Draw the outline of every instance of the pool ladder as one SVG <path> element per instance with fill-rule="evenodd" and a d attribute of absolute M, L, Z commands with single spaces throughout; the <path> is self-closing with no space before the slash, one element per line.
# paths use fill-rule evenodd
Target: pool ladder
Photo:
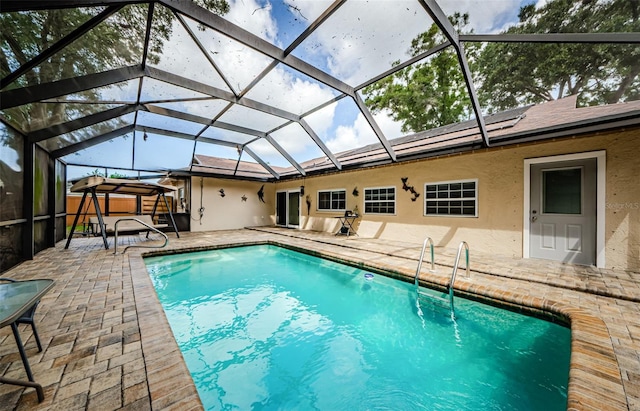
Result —
<path fill-rule="evenodd" d="M 114 245 L 114 255 L 118 254 L 117 253 L 118 243 L 118 223 L 122 221 L 135 221 L 149 229 L 147 233 L 147 238 L 149 234 L 149 231 L 153 231 L 161 235 L 164 239 L 164 244 L 160 245 L 147 245 L 133 244 L 126 247 L 122 253 L 124 254 L 127 250 L 127 249 L 135 247 L 142 248 L 161 248 L 165 247 L 168 243 L 168 236 L 163 232 L 141 220 L 136 218 L 121 218 L 116 221 L 114 229 L 115 230 Z"/>
<path fill-rule="evenodd" d="M 434 245 L 431 238 L 427 237 L 423 244 L 416 272 L 414 281 L 416 289 L 418 300 L 423 297 L 431 301 L 444 303 L 449 305 L 452 318 L 455 318 L 454 299 L 454 285 L 463 247 L 465 250 L 465 258 L 466 278 L 470 278 L 469 257 L 469 245 L 463 240 L 459 245 L 458 250 L 456 255 L 450 280 L 447 286 L 447 296 L 443 297 L 426 292 L 421 290 L 419 283 L 419 277 L 427 245 L 430 245 L 431 267 L 430 272 L 435 272 L 434 263 Z"/>

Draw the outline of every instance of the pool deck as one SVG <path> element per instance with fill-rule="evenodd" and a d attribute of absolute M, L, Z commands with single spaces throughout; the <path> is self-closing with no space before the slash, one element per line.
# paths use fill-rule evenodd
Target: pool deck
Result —
<path fill-rule="evenodd" d="M 202 406 L 140 256 L 152 250 L 134 247 L 123 254 L 113 255 L 113 238 L 109 239 L 112 249 L 104 250 L 101 238 L 73 238 L 68 251 L 62 242 L 1 275 L 18 279 L 53 278 L 56 286 L 42 299 L 36 313 L 37 325 L 43 347 L 42 353 L 37 351 L 30 327 L 19 326 L 36 382 L 44 386 L 45 400 L 39 404 L 34 389 L 0 383 L 0 410 L 201 410 Z M 558 317 L 569 319 L 572 329 L 572 349 L 568 410 L 640 410 L 640 273 L 600 269 L 532 259 L 527 260 L 478 254 L 472 249 L 470 255 L 471 279 L 464 278 L 464 269 L 459 269 L 455 292 L 479 295 L 483 298 L 554 312 Z M 182 233 L 179 240 L 172 233 L 166 250 L 197 250 L 235 244 L 273 243 L 307 250 L 340 261 L 349 261 L 371 270 L 392 270 L 396 276 L 413 278 L 422 244 L 333 235 L 325 233 L 262 227 L 251 229 L 198 233 Z M 0 376 L 23 380 L 26 376 L 10 328 L 5 326 L 0 332 Z M 429 273 L 429 263 L 422 264 L 421 280 L 442 286 L 448 282 L 456 250 L 436 248 L 436 273 Z M 126 236 L 118 239 L 129 244 L 144 241 L 144 236 Z M 126 244 L 120 243 L 120 253 Z"/>

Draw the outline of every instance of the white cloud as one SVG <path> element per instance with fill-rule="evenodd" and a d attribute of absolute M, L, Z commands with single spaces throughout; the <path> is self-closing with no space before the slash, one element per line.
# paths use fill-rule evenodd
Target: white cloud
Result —
<path fill-rule="evenodd" d="M 301 114 L 333 98 L 336 93 L 330 89 L 317 83 L 305 80 L 298 77 L 278 66 L 273 70 L 253 89 L 247 95 L 247 97 L 279 108 L 295 114 Z"/>
<path fill-rule="evenodd" d="M 8 167 L 17 172 L 21 172 L 21 167 L 18 161 L 19 157 L 18 152 L 11 147 L 5 145 L 0 152 L 0 161 L 7 165 Z"/>
<path fill-rule="evenodd" d="M 302 44 L 303 50 L 296 50 L 296 54 L 308 60 L 324 65 L 324 69 L 336 77 L 352 85 L 358 85 L 364 81 L 389 69 L 394 61 L 407 59 L 411 40 L 431 26 L 432 20 L 417 1 L 399 1 L 378 1 L 368 2 L 365 9 L 361 1 L 347 2 L 335 13 L 308 39 Z M 439 2 L 446 15 L 456 12 L 468 12 L 470 16 L 470 25 L 476 32 L 485 33 L 497 32 L 517 22 L 517 14 L 521 1 L 509 0 L 451 0 Z"/>
<path fill-rule="evenodd" d="M 295 12 L 299 13 L 300 17 L 305 19 L 309 22 L 313 21 L 325 11 L 333 2 L 333 0 L 283 0 L 286 4 L 290 6 L 290 10 L 296 18 Z"/>
<path fill-rule="evenodd" d="M 394 120 L 389 114 L 386 110 L 374 115 L 374 119 L 384 134 L 387 139 L 392 139 L 407 134 L 402 132 L 401 127 L 402 127 L 402 123 Z"/>
<path fill-rule="evenodd" d="M 334 138 L 329 139 L 326 143 L 327 147 L 333 152 L 336 153 L 367 145 L 372 143 L 379 142 L 379 140 L 362 114 L 359 114 L 354 122 L 353 126 L 339 126 L 336 130 L 336 134 Z"/>
<path fill-rule="evenodd" d="M 416 1 L 399 1 L 370 1 L 364 8 L 361 1 L 347 2 L 318 29 L 304 44 L 304 51 L 315 61 L 320 61 L 319 56 L 323 56 L 327 69 L 335 76 L 352 85 L 357 85 L 367 79 L 383 72 L 391 67 L 392 61 L 408 59 L 407 53 L 412 39 L 431 25 L 431 19 Z"/>
<path fill-rule="evenodd" d="M 263 6 L 254 0 L 228 0 L 230 7 L 230 11 L 223 18 L 266 40 L 274 43 L 277 35 L 277 25 L 271 14 L 272 8 L 271 3 L 267 2 Z"/>
<path fill-rule="evenodd" d="M 313 113 L 305 118 L 306 121 L 315 132 L 318 136 L 322 136 L 326 135 L 326 134 L 333 124 L 336 113 L 337 103 L 333 103 Z"/>
<path fill-rule="evenodd" d="M 335 153 L 364 146 L 373 143 L 379 142 L 379 140 L 362 114 L 358 113 L 352 124 L 343 124 L 336 126 L 334 135 L 328 135 L 332 130 L 334 126 L 332 122 L 335 115 L 335 110 L 339 107 L 334 104 L 319 111 L 308 117 L 307 121 L 322 138 L 326 143 L 328 148 Z M 382 131 L 385 138 L 389 140 L 404 135 L 401 130 L 401 123 L 395 121 L 389 116 L 387 112 L 383 111 L 372 116 Z"/>
<path fill-rule="evenodd" d="M 511 0 L 459 0 L 457 1 L 445 1 L 440 3 L 442 9 L 446 15 L 451 15 L 456 12 L 465 13 L 469 14 L 470 25 L 476 33 L 493 33 L 499 31 L 503 25 L 501 22 L 498 27 L 496 22 L 501 19 L 501 16 L 508 13 L 516 12 L 519 8 L 519 2 Z"/>
<path fill-rule="evenodd" d="M 306 132 L 298 124 L 294 123 L 286 127 L 275 132 L 272 136 L 290 155 L 295 156 L 305 151 L 307 147 L 308 147 L 314 143 L 308 136 Z"/>
<path fill-rule="evenodd" d="M 536 9 L 539 9 L 543 7 L 548 3 L 549 3 L 549 0 L 540 0 L 536 1 Z"/>

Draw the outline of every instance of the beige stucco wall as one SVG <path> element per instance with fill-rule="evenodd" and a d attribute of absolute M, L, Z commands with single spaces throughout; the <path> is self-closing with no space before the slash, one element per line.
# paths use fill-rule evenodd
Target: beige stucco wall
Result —
<path fill-rule="evenodd" d="M 263 184 L 254 182 L 213 178 L 207 178 L 193 177 L 191 183 L 191 232 L 245 228 L 244 227 L 250 226 L 274 225 L 275 202 L 274 183 L 264 183 L 264 203 L 259 200 L 257 193 Z M 201 204 L 204 209 L 203 216 L 200 220 L 199 211 Z M 224 189 L 225 197 L 220 196 L 219 189 Z M 203 184 L 202 197 L 201 201 L 201 180 Z M 241 198 L 246 196 L 246 202 Z"/>
<path fill-rule="evenodd" d="M 607 170 L 605 235 L 606 249 L 606 266 L 612 268 L 619 268 L 640 271 L 640 130 L 636 130 L 625 133 L 619 133 L 603 139 L 607 144 Z"/>
<path fill-rule="evenodd" d="M 200 177 L 193 177 L 191 195 L 192 231 L 221 230 L 275 224 L 275 191 L 286 190 L 298 190 L 301 185 L 305 185 L 305 193 L 301 199 L 301 229 L 318 231 L 335 232 L 338 228 L 338 213 L 317 211 L 317 190 L 345 189 L 347 194 L 347 208 L 363 210 L 364 188 L 395 186 L 397 195 L 396 215 L 364 215 L 357 222 L 359 237 L 420 242 L 429 235 L 438 246 L 455 248 L 464 239 L 472 250 L 516 257 L 523 255 L 524 159 L 606 150 L 605 264 L 607 268 L 640 270 L 640 130 L 630 130 L 610 134 L 482 150 L 474 152 L 354 171 L 348 171 L 275 183 L 264 183 L 265 203 L 260 203 L 256 194 L 263 183 L 204 178 L 203 206 L 205 210 L 201 225 L 197 218 L 200 201 Z M 424 183 L 476 178 L 478 182 L 478 218 L 448 217 L 424 217 Z M 408 185 L 412 185 L 420 195 L 416 201 L 411 201 L 412 195 L 402 189 L 401 177 L 408 177 Z M 225 189 L 225 198 L 219 195 L 219 188 Z M 360 196 L 353 196 L 352 191 L 357 187 Z M 307 212 L 307 198 L 312 203 Z M 247 198 L 246 203 L 240 199 L 244 194 Z"/>
<path fill-rule="evenodd" d="M 438 246 L 455 247 L 463 240 L 468 242 L 472 250 L 517 257 L 523 256 L 524 159 L 606 150 L 606 172 L 605 249 L 606 267 L 640 270 L 640 158 L 640 130 L 630 130 L 611 134 L 484 150 L 445 157 L 313 177 L 275 184 L 276 190 L 295 189 L 301 185 L 305 185 L 305 194 L 302 199 L 301 229 L 335 232 L 338 228 L 337 213 L 317 211 L 317 190 L 345 189 L 347 194 L 347 208 L 352 209 L 357 205 L 362 213 L 364 188 L 395 186 L 397 195 L 396 215 L 365 215 L 357 222 L 359 236 L 420 242 L 429 235 Z M 423 215 L 425 183 L 461 179 L 478 179 L 478 218 L 444 217 L 427 217 Z M 413 185 L 420 195 L 415 202 L 411 201 L 412 195 L 402 189 L 401 177 L 408 177 L 408 185 Z M 308 214 L 305 202 L 307 197 L 312 203 Z M 355 186 L 359 189 L 360 196 L 352 196 Z"/>

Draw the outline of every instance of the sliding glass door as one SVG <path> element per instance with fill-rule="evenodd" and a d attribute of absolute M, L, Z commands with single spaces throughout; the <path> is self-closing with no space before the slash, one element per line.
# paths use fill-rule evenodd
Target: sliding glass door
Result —
<path fill-rule="evenodd" d="M 283 227 L 294 228 L 298 228 L 300 219 L 300 192 L 296 190 L 297 191 L 280 191 L 276 193 L 276 224 Z"/>

